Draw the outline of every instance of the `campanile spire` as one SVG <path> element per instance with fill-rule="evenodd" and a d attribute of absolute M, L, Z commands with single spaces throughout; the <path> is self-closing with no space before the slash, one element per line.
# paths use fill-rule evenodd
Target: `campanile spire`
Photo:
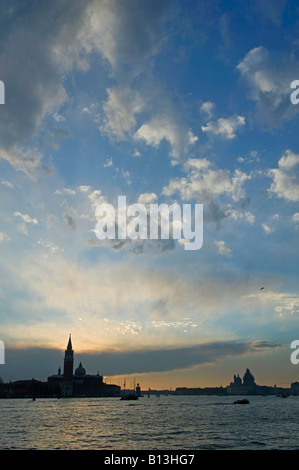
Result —
<path fill-rule="evenodd" d="M 72 381 L 73 375 L 73 374 L 74 352 L 72 348 L 71 335 L 70 333 L 69 338 L 69 339 L 66 350 L 65 349 L 64 366 L 64 370 L 63 374 L 64 378 L 64 381 Z"/>

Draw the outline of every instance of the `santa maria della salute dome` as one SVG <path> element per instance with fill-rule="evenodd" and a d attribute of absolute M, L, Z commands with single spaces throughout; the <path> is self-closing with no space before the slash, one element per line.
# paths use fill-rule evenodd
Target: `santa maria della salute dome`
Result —
<path fill-rule="evenodd" d="M 71 336 L 70 334 L 64 357 L 64 364 L 63 373 L 61 373 L 61 368 L 58 369 L 58 373 L 48 377 L 48 384 L 52 387 L 56 387 L 58 396 L 67 397 L 89 397 L 112 396 L 120 396 L 120 386 L 111 384 L 106 384 L 103 380 L 103 375 L 99 375 L 99 371 L 96 375 L 87 374 L 86 371 L 81 361 L 73 373 L 74 365 L 74 351 L 72 345 Z"/>
<path fill-rule="evenodd" d="M 247 368 L 245 373 L 243 377 L 243 385 L 246 386 L 256 386 L 254 377 L 248 368 Z"/>

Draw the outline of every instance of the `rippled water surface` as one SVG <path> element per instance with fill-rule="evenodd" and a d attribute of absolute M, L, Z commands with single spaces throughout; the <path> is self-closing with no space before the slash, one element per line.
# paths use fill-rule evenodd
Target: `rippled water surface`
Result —
<path fill-rule="evenodd" d="M 250 397 L 250 405 L 233 405 L 233 397 L 171 396 L 150 397 L 144 396 L 137 401 L 127 402 L 114 398 L 54 399 L 38 399 L 34 401 L 27 399 L 0 399 L 0 449 L 57 449 L 152 450 L 167 449 L 171 450 L 222 449 L 299 449 L 299 397 L 290 397 L 286 399 L 275 397 Z"/>

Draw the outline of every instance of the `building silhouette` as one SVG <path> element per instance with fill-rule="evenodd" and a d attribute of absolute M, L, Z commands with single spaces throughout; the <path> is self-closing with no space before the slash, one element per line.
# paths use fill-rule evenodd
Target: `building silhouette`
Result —
<path fill-rule="evenodd" d="M 72 345 L 71 336 L 70 334 L 64 357 L 64 363 L 63 374 L 61 374 L 60 366 L 57 374 L 48 377 L 48 382 L 51 386 L 55 385 L 61 397 L 88 397 L 111 396 L 120 396 L 121 389 L 118 385 L 106 384 L 103 380 L 103 375 L 99 375 L 99 371 L 96 375 L 87 374 L 85 369 L 80 361 L 80 363 L 73 373 L 74 363 L 74 351 Z"/>
<path fill-rule="evenodd" d="M 238 374 L 233 376 L 233 381 L 226 387 L 214 387 L 196 388 L 180 387 L 175 389 L 175 394 L 180 395 L 251 395 L 259 395 L 263 396 L 270 395 L 299 395 L 299 382 L 292 383 L 290 387 L 285 388 L 281 387 L 261 385 L 257 385 L 254 377 L 248 367 L 243 376 L 243 380 Z"/>
<path fill-rule="evenodd" d="M 254 394 L 258 391 L 258 387 L 255 381 L 254 377 L 248 368 L 247 368 L 245 372 L 243 378 L 243 382 L 239 375 L 234 375 L 234 379 L 227 388 L 227 390 L 228 394 L 239 395 L 239 394 L 244 395 L 248 395 Z"/>
<path fill-rule="evenodd" d="M 64 357 L 64 363 L 63 372 L 62 374 L 60 366 L 57 373 L 48 377 L 46 383 L 35 379 L 29 380 L 18 380 L 14 382 L 4 383 L 0 383 L 0 398 L 53 397 L 59 398 L 76 397 L 120 397 L 121 386 L 110 384 L 106 384 L 103 380 L 103 376 L 98 373 L 95 375 L 87 374 L 85 369 L 80 362 L 78 367 L 73 372 L 74 366 L 74 353 L 70 334 Z"/>

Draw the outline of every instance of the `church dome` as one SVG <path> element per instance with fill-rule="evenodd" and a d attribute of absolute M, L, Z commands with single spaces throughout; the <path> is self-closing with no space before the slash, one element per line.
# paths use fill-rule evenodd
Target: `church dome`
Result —
<path fill-rule="evenodd" d="M 80 362 L 79 366 L 75 371 L 75 375 L 77 376 L 81 376 L 86 375 L 86 371 L 84 367 L 83 367 L 81 362 Z"/>
<path fill-rule="evenodd" d="M 243 384 L 246 385 L 253 385 L 255 384 L 255 380 L 253 375 L 251 373 L 249 369 L 247 368 L 245 373 L 243 377 Z"/>

